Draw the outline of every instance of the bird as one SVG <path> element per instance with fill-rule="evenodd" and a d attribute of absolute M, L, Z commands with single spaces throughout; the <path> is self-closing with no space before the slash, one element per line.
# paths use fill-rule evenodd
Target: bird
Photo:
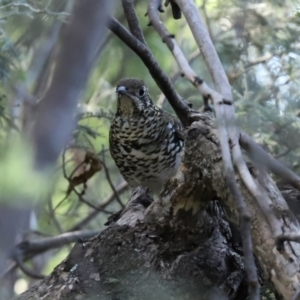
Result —
<path fill-rule="evenodd" d="M 184 144 L 184 129 L 181 123 L 177 118 L 154 105 L 147 88 L 145 84 L 142 80 L 135 78 L 125 78 L 120 80 L 116 87 L 117 99 L 117 108 L 116 113 L 111 123 L 109 134 L 110 153 L 124 179 L 128 182 L 129 186 L 134 187 L 142 186 L 150 189 L 153 193 L 158 194 L 166 181 L 175 175 L 180 165 L 181 161 Z"/>

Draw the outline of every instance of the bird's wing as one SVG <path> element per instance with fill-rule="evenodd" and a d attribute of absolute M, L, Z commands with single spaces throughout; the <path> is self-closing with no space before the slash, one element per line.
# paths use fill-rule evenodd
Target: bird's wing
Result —
<path fill-rule="evenodd" d="M 182 124 L 178 118 L 162 110 L 161 109 L 161 113 L 163 117 L 166 121 L 167 122 L 169 122 L 174 126 L 175 130 L 176 133 L 179 139 L 183 141 L 184 139 L 184 128 Z"/>

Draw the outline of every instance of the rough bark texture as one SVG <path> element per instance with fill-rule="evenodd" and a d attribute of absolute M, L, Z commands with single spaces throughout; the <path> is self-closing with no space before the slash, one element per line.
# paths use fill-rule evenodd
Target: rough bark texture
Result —
<path fill-rule="evenodd" d="M 58 266 L 50 276 L 43 280 L 40 284 L 21 295 L 18 299 L 171 299 L 247 299 L 247 286 L 239 238 L 224 219 L 223 212 L 216 199 L 220 200 L 231 219 L 236 219 L 236 207 L 226 184 L 218 141 L 212 120 L 204 114 L 200 121 L 193 124 L 186 134 L 186 147 L 182 165 L 176 176 L 167 183 L 159 198 L 151 204 L 147 190 L 140 189 L 133 192 L 132 200 L 121 213 L 110 219 L 109 227 L 92 240 L 76 244 L 67 259 Z M 297 258 L 300 254 L 299 245 L 294 243 L 286 244 L 282 253 L 277 251 L 271 230 L 256 202 L 247 190 L 237 175 L 237 179 L 251 215 L 254 251 L 262 268 L 265 282 L 272 282 L 278 292 L 286 299 L 291 299 L 293 293 L 299 288 L 300 264 Z M 275 214 L 276 221 L 281 222 L 283 232 L 300 230 L 297 221 L 290 212 L 281 194 L 268 174 L 250 165 L 251 173 L 257 182 L 268 194 L 273 203 L 266 203 Z"/>
<path fill-rule="evenodd" d="M 167 223 L 163 225 L 152 223 L 139 222 L 134 226 L 112 224 L 97 237 L 87 242 L 77 243 L 67 259 L 56 268 L 52 274 L 35 287 L 23 294 L 19 299 L 140 299 L 228 299 L 223 295 L 230 295 L 232 299 L 245 299 L 247 291 L 242 259 L 239 246 L 232 246 L 230 229 L 227 222 L 223 221 L 219 214 L 216 203 L 213 203 L 207 213 L 202 213 L 201 221 L 193 228 L 182 226 L 174 227 Z"/>

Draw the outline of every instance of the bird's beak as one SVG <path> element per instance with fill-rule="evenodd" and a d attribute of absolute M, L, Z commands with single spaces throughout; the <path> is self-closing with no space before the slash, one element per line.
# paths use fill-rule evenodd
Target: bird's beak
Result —
<path fill-rule="evenodd" d="M 127 95 L 128 93 L 125 87 L 123 86 L 119 86 L 118 88 L 117 86 L 116 92 L 117 94 L 122 95 Z"/>

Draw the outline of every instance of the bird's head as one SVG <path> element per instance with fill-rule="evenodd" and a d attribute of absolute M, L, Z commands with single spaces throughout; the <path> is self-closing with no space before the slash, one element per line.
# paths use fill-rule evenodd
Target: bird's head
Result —
<path fill-rule="evenodd" d="M 149 107 L 153 106 L 153 103 L 149 95 L 147 88 L 142 80 L 137 79 L 133 78 L 125 78 L 120 81 L 117 86 L 116 91 L 118 98 L 118 106 L 117 113 L 120 115 L 125 115 L 129 117 L 139 114 Z"/>

